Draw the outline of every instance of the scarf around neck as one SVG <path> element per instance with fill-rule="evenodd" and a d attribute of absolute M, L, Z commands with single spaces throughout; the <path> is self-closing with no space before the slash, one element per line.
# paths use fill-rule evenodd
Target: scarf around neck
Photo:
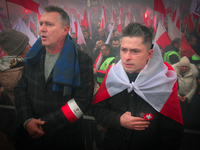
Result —
<path fill-rule="evenodd" d="M 63 95 L 70 95 L 71 93 L 71 88 L 74 86 L 80 86 L 81 81 L 80 80 L 80 73 L 78 59 L 78 55 L 76 49 L 77 49 L 77 45 L 76 44 L 73 40 L 69 34 L 68 34 L 64 45 L 56 62 L 54 67 L 53 74 L 53 79 L 54 85 L 52 90 L 55 91 L 59 91 L 63 92 Z M 41 51 L 42 47 L 45 47 L 42 44 L 41 37 L 39 37 L 27 54 L 25 58 L 25 62 L 28 66 L 32 66 L 37 63 L 41 55 Z"/>

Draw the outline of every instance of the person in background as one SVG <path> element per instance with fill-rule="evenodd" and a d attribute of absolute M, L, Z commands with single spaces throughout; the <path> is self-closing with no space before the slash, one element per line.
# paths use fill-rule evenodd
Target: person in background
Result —
<path fill-rule="evenodd" d="M 82 43 L 81 46 L 81 48 L 80 49 L 87 53 L 91 58 L 93 57 L 92 53 L 90 51 L 86 45 L 87 44 Z"/>
<path fill-rule="evenodd" d="M 3 105 L 11 106 L 11 107 L 15 105 L 14 100 L 14 88 L 21 77 L 24 64 L 25 64 L 24 58 L 27 53 L 31 47 L 29 43 L 29 39 L 28 36 L 20 32 L 13 29 L 7 29 L 0 32 L 0 46 L 3 51 L 4 51 L 5 55 L 1 58 L 0 59 L 0 85 L 2 86 L 0 92 L 1 97 L 0 98 L 0 104 Z M 14 144 L 14 135 L 16 128 L 16 114 L 15 110 L 9 109 L 0 109 L 1 122 L 0 125 L 2 129 L 2 133 L 6 135 L 10 143 Z"/>
<path fill-rule="evenodd" d="M 100 54 L 100 50 L 103 44 L 104 46 L 105 42 L 105 39 L 103 38 L 99 38 L 97 42 L 99 42 L 97 44 L 98 46 L 95 50 L 93 57 L 93 61 L 95 61 L 99 55 Z"/>
<path fill-rule="evenodd" d="M 121 46 L 119 38 L 115 37 L 114 37 L 112 41 L 112 52 L 113 56 L 118 57 L 120 57 L 120 50 Z"/>
<path fill-rule="evenodd" d="M 61 150 L 68 149 L 77 149 L 81 150 L 85 149 L 82 121 L 83 123 L 83 114 L 88 111 L 92 103 L 93 98 L 94 82 L 92 60 L 87 54 L 76 47 L 76 43 L 69 34 L 70 19 L 67 13 L 61 8 L 53 5 L 44 6 L 44 12 L 41 17 L 39 22 L 40 26 L 40 33 L 41 37 L 37 40 L 25 57 L 25 65 L 22 74 L 22 76 L 15 88 L 15 101 L 18 119 L 18 129 L 16 132 L 16 141 L 15 148 L 21 150 L 34 149 L 32 150 L 57 149 Z"/>
<path fill-rule="evenodd" d="M 92 40 L 92 38 L 91 38 L 88 30 L 85 30 L 83 33 L 84 38 L 87 46 L 89 50 L 91 53 L 92 55 L 93 53 L 92 52 L 94 48 L 94 42 Z"/>
<path fill-rule="evenodd" d="M 165 48 L 164 53 L 164 62 L 166 62 L 170 64 L 174 64 L 180 61 L 181 57 L 180 56 L 179 48 L 181 47 L 181 42 L 182 42 L 180 38 L 176 38 L 172 41 L 171 45 L 167 45 Z"/>
<path fill-rule="evenodd" d="M 188 126 L 188 118 L 190 106 L 190 104 L 195 93 L 197 86 L 196 78 L 198 75 L 198 70 L 197 70 L 195 65 L 190 63 L 189 59 L 185 56 L 183 57 L 182 57 L 180 61 L 172 66 L 174 69 L 177 75 L 178 79 L 178 88 L 179 86 L 178 93 L 179 98 L 182 114 L 185 127 L 187 124 Z"/>
<path fill-rule="evenodd" d="M 76 33 L 71 33 L 71 37 L 75 39 L 76 43 L 77 42 L 77 38 Z"/>

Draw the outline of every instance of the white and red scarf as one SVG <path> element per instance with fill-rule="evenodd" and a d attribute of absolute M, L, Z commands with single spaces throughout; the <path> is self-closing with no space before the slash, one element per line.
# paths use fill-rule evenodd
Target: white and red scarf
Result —
<path fill-rule="evenodd" d="M 183 123 L 180 106 L 178 96 L 177 89 L 178 87 L 176 82 L 177 76 L 175 72 L 172 67 L 168 64 L 163 62 L 160 50 L 157 44 L 153 42 L 154 45 L 153 50 L 153 54 L 145 67 L 139 74 L 135 81 L 130 83 L 129 79 L 122 65 L 121 61 L 111 67 L 109 71 L 106 75 L 99 89 L 96 94 L 95 99 L 93 104 L 100 102 L 121 92 L 126 89 L 130 93 L 133 89 L 135 93 L 136 93 L 148 103 L 157 111 L 166 116 L 182 124 Z"/>

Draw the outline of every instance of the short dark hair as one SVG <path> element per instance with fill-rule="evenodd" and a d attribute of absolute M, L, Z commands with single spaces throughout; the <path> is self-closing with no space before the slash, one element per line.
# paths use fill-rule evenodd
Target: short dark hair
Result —
<path fill-rule="evenodd" d="M 67 26 L 65 25 L 70 26 L 70 19 L 67 13 L 61 8 L 57 6 L 52 5 L 48 5 L 44 7 L 44 12 L 58 12 L 60 15 L 61 22 L 63 26 Z"/>
<path fill-rule="evenodd" d="M 83 27 L 85 30 L 85 26 L 83 25 L 80 26 Z"/>
<path fill-rule="evenodd" d="M 187 41 L 190 42 L 192 42 L 193 38 L 196 38 L 195 35 L 191 35 L 187 37 Z"/>
<path fill-rule="evenodd" d="M 171 45 L 178 44 L 180 40 L 181 42 L 181 39 L 179 38 L 174 38 L 172 41 Z"/>
<path fill-rule="evenodd" d="M 149 28 L 138 23 L 129 23 L 122 31 L 122 37 L 142 37 L 143 39 L 143 44 L 146 45 L 146 46 L 149 51 L 151 48 L 153 37 L 153 35 Z"/>
<path fill-rule="evenodd" d="M 110 45 L 108 44 L 103 44 L 102 47 L 105 46 L 107 51 L 108 50 L 109 50 L 111 54 L 112 49 Z"/>
<path fill-rule="evenodd" d="M 98 41 L 102 40 L 104 43 L 106 41 L 105 38 L 98 38 Z"/>
<path fill-rule="evenodd" d="M 112 41 L 119 41 L 120 42 L 119 38 L 118 37 L 114 37 Z"/>

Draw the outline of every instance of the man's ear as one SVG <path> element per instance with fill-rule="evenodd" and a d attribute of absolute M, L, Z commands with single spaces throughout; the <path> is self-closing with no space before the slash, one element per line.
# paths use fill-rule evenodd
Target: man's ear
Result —
<path fill-rule="evenodd" d="M 65 27 L 64 25 L 64 31 L 63 35 L 66 36 L 68 34 L 69 30 L 70 27 L 66 25 Z"/>
<path fill-rule="evenodd" d="M 148 52 L 147 60 L 149 60 L 151 57 L 153 53 L 153 49 L 150 49 Z"/>

